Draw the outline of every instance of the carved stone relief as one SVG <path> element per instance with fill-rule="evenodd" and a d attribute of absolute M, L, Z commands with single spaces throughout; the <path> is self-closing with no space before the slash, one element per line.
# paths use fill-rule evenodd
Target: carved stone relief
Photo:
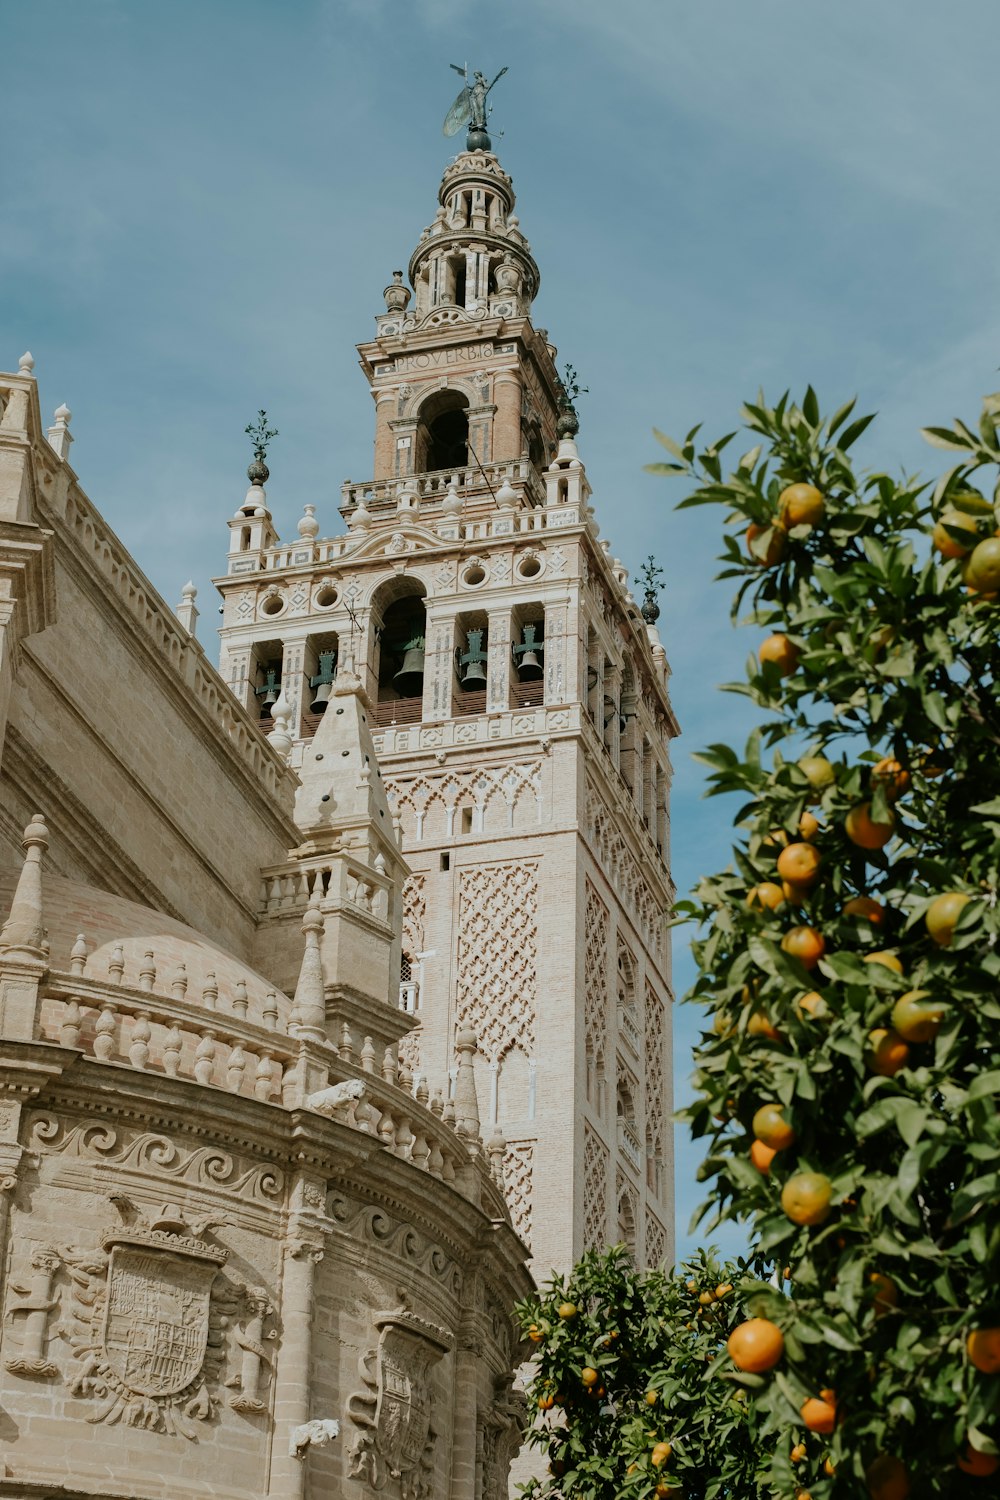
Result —
<path fill-rule="evenodd" d="M 532 1241 L 532 1183 L 534 1143 L 530 1141 L 509 1142 L 503 1160 L 503 1183 L 505 1196 L 511 1215 L 514 1230 L 530 1249 Z"/>
<path fill-rule="evenodd" d="M 585 1124 L 584 1131 L 584 1249 L 603 1248 L 608 1244 L 608 1219 L 607 1210 L 609 1153 L 607 1148 L 590 1127 Z"/>
<path fill-rule="evenodd" d="M 350 1477 L 365 1482 L 378 1493 L 395 1481 L 401 1500 L 430 1500 L 433 1475 L 433 1455 L 437 1433 L 432 1425 L 430 1369 L 454 1346 L 451 1332 L 413 1314 L 405 1302 L 395 1310 L 374 1315 L 374 1325 L 379 1331 L 378 1347 L 369 1349 L 358 1363 L 363 1388 L 350 1396 L 347 1415 L 358 1432 L 348 1460 Z"/>
<path fill-rule="evenodd" d="M 459 886 L 457 1006 L 459 1024 L 475 1027 L 480 1052 L 492 1062 L 498 1062 L 515 1045 L 530 1059 L 535 1051 L 536 962 L 538 929 L 538 861 L 526 861 L 477 866 L 461 871 Z"/>

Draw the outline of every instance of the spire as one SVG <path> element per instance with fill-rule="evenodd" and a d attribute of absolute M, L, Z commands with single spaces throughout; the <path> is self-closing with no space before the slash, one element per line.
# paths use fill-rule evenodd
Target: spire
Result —
<path fill-rule="evenodd" d="M 394 848 L 395 842 L 391 815 L 371 735 L 371 711 L 360 680 L 349 661 L 340 666 L 333 690 L 313 740 L 304 748 L 295 816 L 298 826 L 314 841 L 325 832 L 340 836 L 350 829 L 369 834 L 368 843 L 374 855 L 380 842 Z"/>
<path fill-rule="evenodd" d="M 0 932 L 0 952 L 31 958 L 44 958 L 46 953 L 42 903 L 41 864 L 43 852 L 48 849 L 49 833 L 41 814 L 36 813 L 25 830 L 22 843 L 26 853 L 8 919 Z"/>
<path fill-rule="evenodd" d="M 316 905 L 310 905 L 303 916 L 302 927 L 305 943 L 300 971 L 289 1022 L 298 1035 L 321 1041 L 326 1039 L 326 1006 L 324 977 L 319 938 L 324 928 L 324 917 Z"/>

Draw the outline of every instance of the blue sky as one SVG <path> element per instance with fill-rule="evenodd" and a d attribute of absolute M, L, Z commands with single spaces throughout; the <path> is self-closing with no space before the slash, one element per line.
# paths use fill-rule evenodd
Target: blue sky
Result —
<path fill-rule="evenodd" d="M 681 492 L 641 471 L 657 454 L 649 429 L 729 431 L 743 397 L 813 383 L 830 409 L 855 391 L 864 410 L 880 410 L 863 456 L 882 467 L 935 468 L 918 426 L 977 411 L 980 394 L 999 386 L 996 56 L 1000 55 L 1000 9 L 995 0 L 837 0 L 516 0 L 483 8 L 458 0 L 94 0 L 39 0 L 3 6 L 0 88 L 6 124 L 0 163 L 0 368 L 32 349 L 46 417 L 64 400 L 73 409 L 73 463 L 93 498 L 172 605 L 188 575 L 198 583 L 204 641 L 217 621 L 208 577 L 223 566 L 228 518 L 245 490 L 246 422 L 264 405 L 278 427 L 269 492 L 279 530 L 288 535 L 307 500 L 332 532 L 340 480 L 369 475 L 372 410 L 353 347 L 371 334 L 385 284 L 433 215 L 438 178 L 453 149 L 438 128 L 457 84 L 449 62 L 509 72 L 495 92 L 496 149 L 516 182 L 521 220 L 543 273 L 536 316 L 591 391 L 581 402 L 581 447 L 611 550 L 634 570 L 651 550 L 667 570 L 662 625 L 684 737 L 675 748 L 674 863 L 679 890 L 727 861 L 726 809 L 702 800 L 696 746 L 745 732 L 742 706 L 713 687 L 738 675 L 753 640 L 729 627 L 727 587 L 713 584 L 716 516 L 673 511 Z M 678 1219 L 683 1249 L 698 1153 L 678 1139 Z M 677 1077 L 685 1078 L 696 1016 L 677 1011 Z M 674 967 L 679 993 L 692 977 L 681 940 Z"/>

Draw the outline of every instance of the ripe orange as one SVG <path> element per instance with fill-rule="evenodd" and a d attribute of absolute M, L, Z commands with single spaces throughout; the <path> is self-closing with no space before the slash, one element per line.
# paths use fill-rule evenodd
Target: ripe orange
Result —
<path fill-rule="evenodd" d="M 950 559 L 964 557 L 975 545 L 978 527 L 975 520 L 970 516 L 950 508 L 943 513 L 933 529 L 932 536 L 933 544 L 943 557 Z M 947 526 L 968 534 L 967 542 L 960 541 L 948 534 Z"/>
<path fill-rule="evenodd" d="M 904 1463 L 896 1456 L 880 1453 L 866 1469 L 865 1478 L 871 1500 L 908 1500 L 910 1493 L 910 1484 L 908 1472 Z"/>
<path fill-rule="evenodd" d="M 532 1323 L 529 1327 L 527 1335 L 531 1341 L 537 1343 L 541 1342 L 544 1336 L 543 1332 L 536 1323 Z"/>
<path fill-rule="evenodd" d="M 660 1467 L 672 1455 L 672 1446 L 670 1442 L 663 1441 L 655 1444 L 652 1449 L 651 1460 L 654 1467 Z"/>
<path fill-rule="evenodd" d="M 588 1366 L 582 1368 L 581 1375 L 581 1380 L 584 1387 L 591 1388 L 597 1385 L 599 1381 L 599 1372 L 593 1367 Z"/>
<path fill-rule="evenodd" d="M 876 1316 L 882 1316 L 898 1306 L 899 1300 L 899 1293 L 894 1281 L 878 1272 L 874 1272 L 869 1275 L 869 1282 L 875 1289 L 875 1295 L 873 1301 L 873 1306 Z"/>
<path fill-rule="evenodd" d="M 766 638 L 759 648 L 758 655 L 761 664 L 774 663 L 782 675 L 788 675 L 794 671 L 799 659 L 799 649 L 785 634 L 777 632 Z"/>
<path fill-rule="evenodd" d="M 796 1008 L 803 1019 L 823 1020 L 829 1016 L 829 1010 L 825 1000 L 819 992 L 811 991 L 799 997 L 795 1002 Z"/>
<path fill-rule="evenodd" d="M 780 852 L 777 861 L 777 869 L 783 880 L 795 885 L 804 887 L 812 884 L 818 877 L 822 861 L 819 853 L 810 842 L 797 842 L 789 845 Z"/>
<path fill-rule="evenodd" d="M 940 1029 L 945 1013 L 945 1007 L 937 1003 L 925 1004 L 929 992 L 921 990 L 912 990 L 900 997 L 895 1003 L 891 1017 L 891 1026 L 909 1043 L 924 1043 L 934 1039 Z"/>
<path fill-rule="evenodd" d="M 775 911 L 784 903 L 785 896 L 781 886 L 774 882 L 763 882 L 749 889 L 746 900 L 747 904 L 751 909 Z"/>
<path fill-rule="evenodd" d="M 1000 589 L 1000 537 L 994 536 L 979 542 L 971 553 L 964 573 L 965 581 L 978 593 L 989 593 Z"/>
<path fill-rule="evenodd" d="M 658 1391 L 650 1389 L 645 1392 L 645 1401 L 648 1406 L 652 1406 L 655 1405 L 658 1399 Z"/>
<path fill-rule="evenodd" d="M 815 525 L 822 519 L 825 512 L 825 504 L 822 492 L 813 485 L 799 482 L 789 485 L 780 493 L 778 501 L 779 515 L 783 523 L 790 528 L 799 525 Z"/>
<path fill-rule="evenodd" d="M 781 1203 L 786 1216 L 793 1222 L 801 1226 L 814 1226 L 823 1223 L 831 1212 L 832 1186 L 826 1175 L 810 1172 L 800 1172 L 789 1178 L 782 1189 Z"/>
<path fill-rule="evenodd" d="M 832 1434 L 836 1421 L 836 1401 L 833 1392 L 824 1392 L 821 1396 L 807 1399 L 800 1409 L 800 1415 L 805 1426 L 811 1431 L 825 1435 Z"/>
<path fill-rule="evenodd" d="M 937 945 L 943 947 L 950 946 L 956 925 L 963 909 L 971 898 L 968 894 L 961 892 L 945 892 L 934 899 L 925 916 L 925 924 L 930 935 Z"/>
<path fill-rule="evenodd" d="M 577 1315 L 578 1310 L 575 1304 L 569 1301 L 565 1301 L 558 1306 L 558 1315 L 560 1319 L 569 1320 Z"/>
<path fill-rule="evenodd" d="M 794 884 L 786 880 L 782 882 L 782 890 L 786 901 L 793 906 L 803 906 L 808 902 L 810 894 L 808 887 Z"/>
<path fill-rule="evenodd" d="M 976 1449 L 969 1442 L 965 1454 L 958 1457 L 957 1464 L 962 1471 L 976 1477 L 988 1477 L 994 1474 L 1000 1466 L 1000 1458 L 991 1454 L 987 1454 Z"/>
<path fill-rule="evenodd" d="M 825 757 L 817 755 L 811 755 L 800 758 L 797 763 L 812 788 L 816 791 L 821 791 L 835 782 L 836 776 L 834 768 Z"/>
<path fill-rule="evenodd" d="M 554 1404 L 554 1399 L 552 1395 L 545 1395 L 538 1398 L 537 1404 L 539 1409 L 545 1411 L 550 1410 Z"/>
<path fill-rule="evenodd" d="M 796 1131 L 784 1118 L 783 1106 L 779 1104 L 769 1103 L 758 1108 L 753 1117 L 752 1128 L 754 1136 L 776 1151 L 784 1150 L 796 1140 Z"/>
<path fill-rule="evenodd" d="M 780 1033 L 765 1013 L 757 1011 L 753 1013 L 749 1018 L 747 1026 L 747 1032 L 749 1036 L 773 1040 L 780 1039 Z"/>
<path fill-rule="evenodd" d="M 967 1352 L 970 1362 L 981 1373 L 992 1375 L 1000 1373 L 1000 1327 L 988 1327 L 970 1331 L 967 1340 Z"/>
<path fill-rule="evenodd" d="M 868 850 L 880 849 L 891 840 L 895 831 L 895 816 L 891 815 L 889 822 L 877 822 L 872 819 L 870 812 L 871 806 L 870 802 L 865 802 L 852 807 L 845 820 L 845 830 L 849 839 L 860 848 Z"/>
<path fill-rule="evenodd" d="M 866 1055 L 866 1062 L 872 1072 L 885 1077 L 893 1076 L 906 1066 L 909 1058 L 909 1047 L 903 1038 L 894 1029 L 878 1028 L 869 1033 L 870 1050 Z"/>
<path fill-rule="evenodd" d="M 820 932 L 815 927 L 801 925 L 790 928 L 782 940 L 781 947 L 791 956 L 798 959 L 807 970 L 814 968 L 819 962 L 825 950 L 825 942 Z"/>
<path fill-rule="evenodd" d="M 820 821 L 806 809 L 800 817 L 798 825 L 799 834 L 806 841 L 812 840 L 821 830 Z"/>
<path fill-rule="evenodd" d="M 775 1149 L 755 1138 L 751 1145 L 749 1154 L 752 1165 L 763 1175 L 769 1175 L 770 1167 L 777 1153 Z"/>
<path fill-rule="evenodd" d="M 787 537 L 785 528 L 777 522 L 769 528 L 751 522 L 746 533 L 746 543 L 751 559 L 756 565 L 769 568 L 775 565 L 784 554 Z M 754 543 L 769 530 L 770 536 L 761 551 L 754 548 Z"/>
<path fill-rule="evenodd" d="M 879 950 L 864 956 L 864 963 L 875 963 L 890 969 L 900 975 L 904 972 L 902 963 L 895 951 L 887 950 Z"/>
<path fill-rule="evenodd" d="M 885 908 L 879 901 L 867 896 L 858 896 L 848 900 L 843 909 L 843 915 L 852 916 L 866 920 L 875 925 L 881 925 L 885 918 Z"/>
<path fill-rule="evenodd" d="M 763 1373 L 775 1367 L 782 1358 L 784 1351 L 784 1339 L 781 1330 L 771 1321 L 761 1318 L 751 1318 L 734 1329 L 727 1342 L 727 1350 L 737 1368 L 749 1373 Z"/>
<path fill-rule="evenodd" d="M 910 786 L 910 773 L 894 757 L 885 757 L 874 766 L 871 772 L 871 782 L 873 786 L 881 784 L 884 788 L 887 800 L 893 802 L 906 793 Z"/>

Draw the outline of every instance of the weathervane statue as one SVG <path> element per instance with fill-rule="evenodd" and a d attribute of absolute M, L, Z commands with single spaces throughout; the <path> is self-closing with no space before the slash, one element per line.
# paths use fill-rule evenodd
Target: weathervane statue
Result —
<path fill-rule="evenodd" d="M 475 71 L 470 86 L 467 64 L 461 67 L 453 64 L 449 66 L 464 78 L 465 84 L 445 118 L 442 132 L 447 136 L 453 136 L 464 126 L 468 125 L 467 150 L 492 150 L 492 144 L 486 129 L 488 112 L 487 96 L 498 81 L 508 70 L 505 65 L 489 84 L 483 72 Z"/>

